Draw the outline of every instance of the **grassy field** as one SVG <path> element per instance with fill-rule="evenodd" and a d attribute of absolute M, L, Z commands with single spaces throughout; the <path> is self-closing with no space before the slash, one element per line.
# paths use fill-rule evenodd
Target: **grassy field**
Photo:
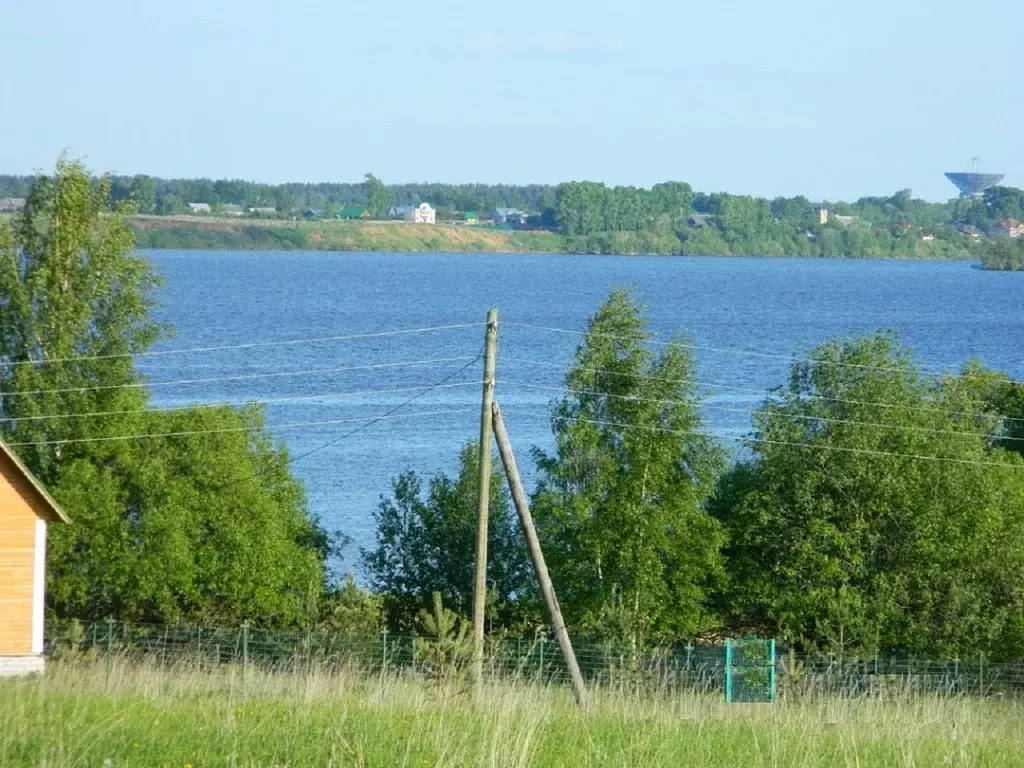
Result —
<path fill-rule="evenodd" d="M 129 219 L 140 247 L 157 248 L 220 248 L 282 250 L 301 249 L 347 251 L 418 252 L 559 252 L 564 250 L 564 238 L 551 232 L 515 230 L 480 226 L 448 225 L 416 225 L 403 222 L 246 220 L 187 216 L 163 217 L 140 216 Z"/>
<path fill-rule="evenodd" d="M 863 766 L 1024 766 L 1024 712 L 1012 701 L 914 698 L 886 702 L 826 698 L 767 705 L 725 705 L 718 697 L 642 695 L 623 691 L 595 691 L 592 713 L 576 712 L 566 689 L 507 684 L 489 689 L 476 706 L 463 685 L 330 671 L 267 674 L 224 666 L 208 671 L 115 663 L 108 676 L 104 664 L 62 662 L 37 679 L 0 680 L 0 766 L 178 766 L 413 766 Z"/>

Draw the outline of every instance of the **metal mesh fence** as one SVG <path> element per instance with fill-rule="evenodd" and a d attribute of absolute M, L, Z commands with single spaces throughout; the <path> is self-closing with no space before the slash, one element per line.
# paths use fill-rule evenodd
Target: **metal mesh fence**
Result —
<path fill-rule="evenodd" d="M 371 673 L 387 670 L 418 675 L 458 674 L 468 668 L 471 652 L 468 644 L 454 645 L 424 637 L 384 633 L 374 636 L 354 636 L 330 632 L 265 630 L 247 627 L 191 627 L 107 622 L 52 626 L 47 640 L 47 652 L 56 660 L 68 657 L 144 660 L 156 664 L 191 664 L 201 668 L 228 664 L 272 670 L 293 670 L 316 667 L 345 667 Z M 792 654 L 780 649 L 774 664 L 776 684 L 780 698 L 824 694 L 847 696 L 892 697 L 914 695 L 1018 696 L 1024 693 L 1024 663 L 990 663 L 982 655 L 970 660 L 933 661 L 878 657 L 867 659 Z M 592 685 L 708 694 L 725 692 L 726 651 L 724 645 L 689 644 L 637 651 L 610 643 L 573 643 L 584 679 Z M 510 678 L 559 683 L 569 679 L 558 644 L 546 636 L 488 638 L 485 667 L 492 679 Z"/>

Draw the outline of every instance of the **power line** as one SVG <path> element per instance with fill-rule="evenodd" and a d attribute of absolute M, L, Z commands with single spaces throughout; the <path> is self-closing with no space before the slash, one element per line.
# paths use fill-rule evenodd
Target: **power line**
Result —
<path fill-rule="evenodd" d="M 810 422 L 819 422 L 910 431 L 933 434 L 975 438 L 982 437 L 994 440 L 1017 441 L 1024 442 L 1024 438 L 1012 437 L 993 434 L 938 429 L 908 425 L 901 425 L 833 418 L 829 417 L 786 413 L 785 417 Z M 587 395 L 651 403 L 688 405 L 693 403 L 683 400 L 654 398 L 625 395 L 589 390 L 582 390 L 532 384 L 524 382 L 502 380 L 502 383 L 532 389 L 554 391 L 562 391 L 578 395 Z M 701 408 L 739 413 L 750 413 L 747 409 L 704 403 L 698 403 Z"/>
<path fill-rule="evenodd" d="M 460 368 L 432 385 L 425 388 L 417 394 L 389 410 L 385 412 L 382 418 L 388 417 L 425 395 L 443 387 L 452 379 L 459 375 L 481 359 L 483 352 L 482 348 L 480 353 Z M 321 450 L 325 449 L 367 428 L 381 419 L 377 419 L 369 422 L 292 459 L 292 462 L 298 461 Z"/>
<path fill-rule="evenodd" d="M 682 435 L 695 435 L 710 438 L 731 440 L 739 442 L 821 449 L 848 453 L 932 461 L 959 464 L 1024 470 L 1024 464 L 1016 464 L 1001 462 L 985 462 L 928 455 L 912 454 L 838 446 L 825 445 L 803 442 L 774 440 L 769 438 L 745 437 L 698 430 L 684 431 L 650 425 L 640 425 L 581 418 L 575 418 L 571 421 L 598 425 Z M 506 408 L 518 408 L 514 403 Z M 538 412 L 531 412 L 531 415 L 542 415 Z"/>
<path fill-rule="evenodd" d="M 195 430 L 188 430 L 160 433 L 147 433 L 128 435 L 104 436 L 35 441 L 13 442 L 6 444 L 12 447 L 58 445 L 82 443 L 111 442 L 111 441 L 192 436 L 212 434 L 245 432 L 252 431 L 250 426 Z M 390 412 L 373 417 L 297 422 L 271 425 L 266 428 L 271 431 L 367 422 L 367 426 L 386 419 L 469 413 L 476 413 L 475 409 L 449 409 L 400 414 Z"/>
<path fill-rule="evenodd" d="M 697 344 L 683 341 L 679 343 L 689 348 L 770 359 L 778 359 L 790 362 L 802 362 L 852 368 L 906 373 L 905 369 L 893 366 L 879 366 L 835 361 L 818 358 L 807 358 L 803 360 L 796 360 L 793 355 L 789 355 L 734 348 Z M 594 335 L 606 338 L 618 339 L 661 346 L 670 346 L 678 342 L 668 342 L 652 339 L 639 339 L 635 337 L 581 330 L 569 329 L 527 323 L 506 321 L 503 325 L 580 336 Z M 931 376 L 941 376 L 959 379 L 969 379 L 980 378 L 975 374 L 956 374 L 945 371 L 936 371 L 925 369 L 918 369 L 919 374 Z M 1024 384 L 1022 381 L 1007 378 L 1003 380 L 1007 383 L 1018 385 Z"/>
<path fill-rule="evenodd" d="M 1013 417 L 994 412 L 971 412 L 953 411 L 935 406 L 930 406 L 890 403 L 806 394 L 799 396 L 803 399 L 894 409 L 933 412 L 942 414 L 976 419 L 997 417 L 1005 421 L 1024 423 L 1024 417 Z M 680 378 L 662 377 L 657 375 L 592 368 L 581 368 L 577 370 L 586 372 L 614 376 L 638 378 L 669 383 L 691 383 L 711 389 L 717 388 L 752 393 L 764 396 L 772 390 L 725 384 L 696 378 Z M 571 363 L 559 364 L 520 358 L 504 358 L 504 362 L 514 364 L 531 365 L 564 371 Z"/>
<path fill-rule="evenodd" d="M 419 328 L 368 333 L 337 335 L 299 339 L 252 342 L 229 345 L 221 345 L 148 351 L 142 352 L 56 358 L 33 359 L 16 361 L 5 361 L 2 365 L 38 365 L 56 363 L 164 356 L 179 354 L 199 353 L 318 343 L 367 339 L 478 327 L 482 323 L 463 323 Z"/>
<path fill-rule="evenodd" d="M 387 411 L 379 417 L 322 444 L 297 456 L 290 457 L 288 462 L 290 466 L 320 451 L 330 447 L 386 418 L 391 418 L 398 411 L 421 397 L 446 385 L 449 381 L 462 373 L 472 365 L 480 360 L 484 351 L 483 346 L 476 357 L 470 360 L 464 365 L 400 404 Z M 247 477 L 236 480 L 221 486 L 220 490 L 257 478 L 263 475 L 268 470 L 261 470 Z"/>
<path fill-rule="evenodd" d="M 385 363 L 290 371 L 281 371 L 266 373 L 242 374 L 226 376 L 151 382 L 142 381 L 115 385 L 104 385 L 62 388 L 56 389 L 0 392 L 0 397 L 96 391 L 118 389 L 149 388 L 164 386 L 179 386 L 199 384 L 324 374 L 366 370 L 372 370 L 423 365 L 433 365 L 450 362 L 460 362 L 468 359 L 463 356 Z"/>
<path fill-rule="evenodd" d="M 271 404 L 320 400 L 327 398 L 342 398 L 369 395 L 392 394 L 424 390 L 423 385 L 407 387 L 324 393 L 274 398 L 249 398 L 232 401 L 223 401 L 207 403 L 194 403 L 177 406 L 154 406 L 148 408 L 90 412 L 53 414 L 15 417 L 0 417 L 0 423 L 47 420 L 71 418 L 85 418 L 165 412 L 195 409 L 245 406 L 252 404 Z M 478 386 L 480 382 L 460 382 L 436 386 L 432 389 L 444 389 L 471 386 Z"/>

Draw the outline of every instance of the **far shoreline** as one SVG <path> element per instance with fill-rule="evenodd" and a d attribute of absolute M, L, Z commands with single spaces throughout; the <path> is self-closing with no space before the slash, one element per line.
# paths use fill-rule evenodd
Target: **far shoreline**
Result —
<path fill-rule="evenodd" d="M 552 231 L 449 224 L 424 225 L 395 222 L 314 220 L 310 221 L 175 217 L 137 216 L 128 219 L 140 250 L 248 251 L 366 253 L 462 253 L 661 257 L 666 256 L 688 256 L 729 259 L 734 258 L 872 261 L 950 261 L 977 262 L 977 257 L 932 253 L 927 248 L 915 257 L 827 256 L 816 254 L 783 253 L 773 254 L 685 253 L 678 240 L 654 239 L 653 247 L 644 248 L 653 239 L 633 233 L 611 233 L 609 245 L 622 247 L 611 250 L 573 249 L 569 238 Z"/>

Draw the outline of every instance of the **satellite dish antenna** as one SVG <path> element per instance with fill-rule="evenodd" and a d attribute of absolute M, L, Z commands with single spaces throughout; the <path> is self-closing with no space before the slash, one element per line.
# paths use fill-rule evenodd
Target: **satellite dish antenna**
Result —
<path fill-rule="evenodd" d="M 981 172 L 981 160 L 977 157 L 972 157 L 968 165 L 968 171 L 961 173 L 945 173 L 946 177 L 956 186 L 962 198 L 972 198 L 982 196 L 986 190 L 999 184 L 1004 179 L 1004 174 L 990 174 Z"/>

